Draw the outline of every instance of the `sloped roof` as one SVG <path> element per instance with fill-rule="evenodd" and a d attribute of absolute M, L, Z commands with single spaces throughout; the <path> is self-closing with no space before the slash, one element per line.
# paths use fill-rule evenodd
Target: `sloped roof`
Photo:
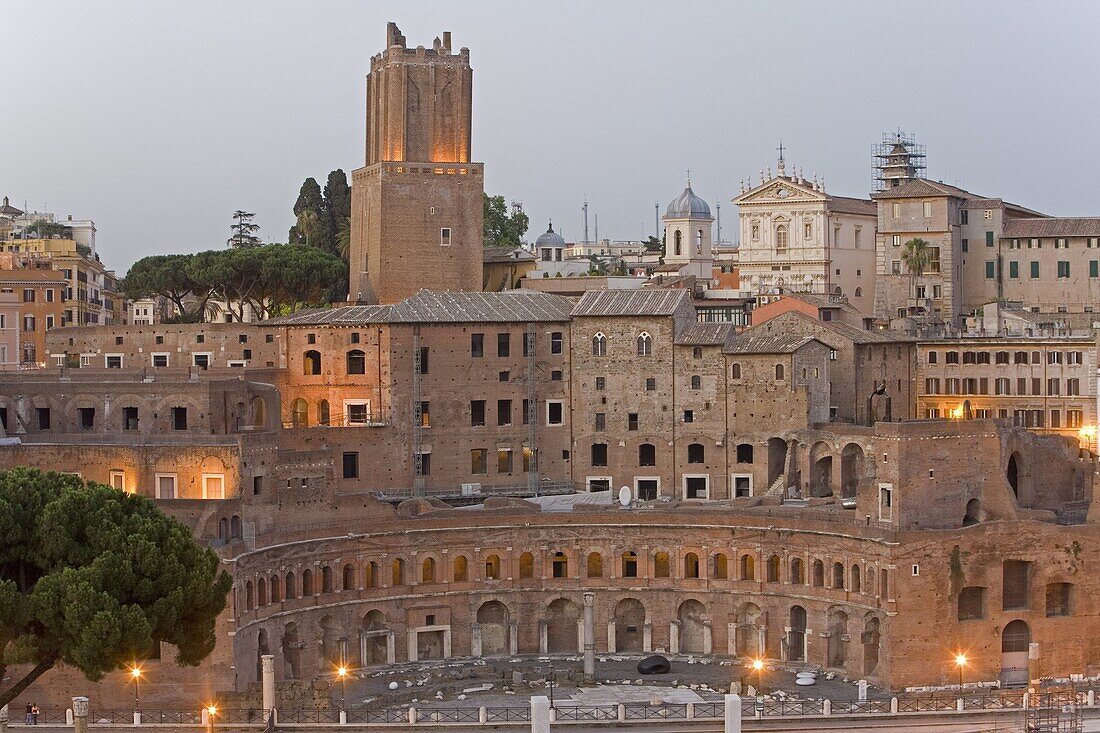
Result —
<path fill-rule="evenodd" d="M 690 293 L 684 289 L 658 289 L 648 288 L 639 290 L 586 291 L 571 313 L 575 317 L 598 316 L 670 316 L 686 303 L 690 304 Z"/>
<path fill-rule="evenodd" d="M 262 321 L 259 325 L 283 326 L 351 325 L 358 325 L 372 323 L 386 323 L 392 306 L 386 305 L 355 305 L 324 309 L 320 308 L 302 310 L 292 314 Z"/>
<path fill-rule="evenodd" d="M 882 199 L 905 198 L 928 196 L 952 196 L 965 199 L 982 198 L 961 188 L 940 182 L 919 178 L 908 181 L 896 187 L 888 188 L 871 195 L 873 199 Z"/>
<path fill-rule="evenodd" d="M 1002 236 L 1006 238 L 1076 237 L 1100 237 L 1100 218 L 1094 217 L 1049 217 L 1045 218 L 1035 218 L 1007 219 L 1004 223 Z"/>
<path fill-rule="evenodd" d="M 532 262 L 536 260 L 536 256 L 522 248 L 502 247 L 487 247 L 483 249 L 483 263 L 488 264 L 494 263 L 515 262 Z"/>
<path fill-rule="evenodd" d="M 688 346 L 706 346 L 723 345 L 735 329 L 734 325 L 729 323 L 692 323 L 685 327 L 676 338 L 676 344 Z"/>
<path fill-rule="evenodd" d="M 530 290 L 514 290 L 498 292 L 444 291 L 421 291 L 392 306 L 389 323 L 420 323 L 505 322 L 514 323 L 537 322 L 563 322 L 569 320 L 572 302 L 564 297 Z"/>
<path fill-rule="evenodd" d="M 830 211 L 840 213 L 848 213 L 872 216 L 877 216 L 877 207 L 873 200 L 850 197 L 828 195 L 828 207 Z"/>
<path fill-rule="evenodd" d="M 732 336 L 727 340 L 723 348 L 723 353 L 742 354 L 763 354 L 792 353 L 808 343 L 818 341 L 815 337 L 809 336 L 788 335 L 768 336 L 753 336 L 746 334 Z"/>
<path fill-rule="evenodd" d="M 772 324 L 771 328 L 775 328 L 778 322 L 789 324 L 791 320 L 801 321 L 810 326 L 821 327 L 853 342 L 859 344 L 888 343 L 908 343 L 917 341 L 917 339 L 898 332 L 865 330 L 839 321 L 822 321 L 800 311 L 787 311 L 755 326 L 750 327 L 742 333 L 747 336 L 762 335 L 770 329 L 768 324 Z M 793 328 L 795 324 L 791 324 L 786 327 Z M 818 337 L 826 341 L 828 337 Z"/>

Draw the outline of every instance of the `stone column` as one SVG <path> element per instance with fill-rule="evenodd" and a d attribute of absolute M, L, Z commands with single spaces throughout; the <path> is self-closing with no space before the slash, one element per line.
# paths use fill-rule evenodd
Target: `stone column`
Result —
<path fill-rule="evenodd" d="M 652 652 L 653 648 L 652 641 L 652 626 L 651 622 L 648 618 L 644 621 L 643 628 L 643 652 L 648 653 Z"/>
<path fill-rule="evenodd" d="M 767 649 L 766 645 L 767 639 L 767 628 L 764 624 L 758 627 L 758 643 L 759 657 L 763 658 L 767 658 Z"/>
<path fill-rule="evenodd" d="M 742 714 L 741 699 L 739 695 L 733 694 L 727 694 L 724 698 L 724 733 L 742 733 Z"/>
<path fill-rule="evenodd" d="M 274 656 L 269 654 L 261 656 L 262 676 L 262 705 L 264 720 L 266 721 L 275 705 L 275 689 Z"/>
<path fill-rule="evenodd" d="M 617 652 L 616 637 L 616 621 L 613 619 L 607 622 L 607 648 L 608 652 L 613 654 Z"/>
<path fill-rule="evenodd" d="M 727 624 L 727 655 L 731 656 L 736 656 L 736 636 L 737 624 L 732 622 Z"/>
<path fill-rule="evenodd" d="M 679 625 L 677 621 L 670 622 L 670 630 L 669 653 L 672 654 L 679 654 Z"/>
<path fill-rule="evenodd" d="M 415 662 L 418 661 L 418 648 L 417 631 L 414 629 L 409 629 L 406 634 L 407 660 L 411 662 Z"/>
<path fill-rule="evenodd" d="M 543 619 L 539 621 L 539 652 L 543 655 L 548 654 L 548 625 L 547 620 Z"/>
<path fill-rule="evenodd" d="M 518 622 L 514 619 L 509 621 L 508 629 L 509 627 L 509 653 L 514 656 L 518 654 L 518 643 L 519 639 Z"/>
<path fill-rule="evenodd" d="M 72 698 L 74 722 L 74 733 L 87 733 L 89 708 L 89 700 L 87 697 L 79 696 Z"/>
<path fill-rule="evenodd" d="M 548 697 L 544 696 L 533 696 L 531 699 L 531 711 L 530 715 L 531 725 L 531 733 L 550 733 L 550 706 Z"/>
<path fill-rule="evenodd" d="M 583 637 L 584 659 L 584 678 L 586 683 L 593 683 L 595 676 L 595 644 L 594 621 L 594 593 L 584 593 L 584 622 Z"/>
<path fill-rule="evenodd" d="M 471 625 L 471 648 L 470 655 L 476 658 L 480 658 L 483 652 L 481 626 L 478 622 Z"/>
<path fill-rule="evenodd" d="M 712 624 L 710 620 L 705 620 L 703 630 L 703 653 L 708 655 L 712 653 L 713 645 L 713 639 Z"/>
<path fill-rule="evenodd" d="M 396 663 L 396 654 L 395 633 L 391 631 L 387 634 L 386 641 L 387 664 L 392 665 Z"/>

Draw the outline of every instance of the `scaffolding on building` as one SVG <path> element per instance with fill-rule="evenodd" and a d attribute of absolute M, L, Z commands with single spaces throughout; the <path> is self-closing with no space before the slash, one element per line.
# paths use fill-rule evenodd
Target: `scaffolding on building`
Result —
<path fill-rule="evenodd" d="M 906 182 L 926 176 L 926 154 L 924 145 L 917 144 L 914 135 L 899 131 L 892 133 L 884 133 L 881 142 L 873 147 L 872 156 L 872 191 L 877 192 L 898 186 Z"/>
<path fill-rule="evenodd" d="M 413 329 L 413 374 L 412 397 L 413 471 L 413 482 L 416 497 L 424 496 L 425 480 L 423 445 L 423 404 L 421 400 L 421 378 L 425 370 L 424 355 L 421 350 L 420 339 L 420 328 L 418 324 Z"/>
<path fill-rule="evenodd" d="M 1022 713 L 1024 720 L 1023 730 L 1027 733 L 1080 733 L 1083 729 L 1081 700 L 1075 687 L 1052 689 L 1044 685 L 1028 694 L 1028 702 Z"/>

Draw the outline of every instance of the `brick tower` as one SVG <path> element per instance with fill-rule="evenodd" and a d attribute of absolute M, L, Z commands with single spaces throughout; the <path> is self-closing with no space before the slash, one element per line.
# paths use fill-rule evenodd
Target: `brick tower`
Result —
<path fill-rule="evenodd" d="M 387 24 L 387 50 L 373 57 L 367 81 L 367 117 L 365 166 L 353 172 L 349 300 L 368 303 L 392 303 L 425 288 L 436 290 L 482 290 L 483 207 L 483 164 L 470 162 L 472 74 L 467 47 L 452 55 L 449 31 L 431 47 L 410 49 L 395 23 Z"/>

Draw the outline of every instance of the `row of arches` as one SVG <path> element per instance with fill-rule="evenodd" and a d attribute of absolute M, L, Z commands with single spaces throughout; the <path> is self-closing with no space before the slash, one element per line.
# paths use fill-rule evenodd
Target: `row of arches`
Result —
<path fill-rule="evenodd" d="M 651 356 L 653 352 L 653 337 L 647 332 L 642 332 L 635 338 L 635 351 L 637 356 Z M 608 337 L 602 332 L 597 332 L 592 338 L 591 342 L 593 356 L 606 356 L 608 352 Z"/>
<path fill-rule="evenodd" d="M 808 561 L 801 557 L 789 557 L 786 562 L 777 552 L 761 558 L 762 568 L 758 568 L 757 553 L 747 552 L 732 555 L 720 550 L 707 555 L 692 551 L 682 552 L 675 563 L 669 551 L 659 550 L 644 558 L 631 549 L 615 554 L 592 551 L 579 555 L 580 571 L 570 572 L 572 557 L 563 551 L 550 552 L 543 558 L 545 577 L 556 579 L 579 577 L 590 579 L 615 578 L 638 578 L 700 580 L 730 580 L 799 585 L 838 590 L 871 596 L 889 596 L 889 569 L 836 561 L 828 565 L 818 557 Z M 450 562 L 450 574 L 445 573 L 438 558 L 430 555 L 419 561 L 413 579 L 405 558 L 391 558 L 385 567 L 376 560 L 365 561 L 360 570 L 355 563 L 346 563 L 339 570 L 339 590 L 347 592 L 384 587 L 400 587 L 411 583 L 423 585 L 503 580 L 505 570 L 501 555 L 490 552 L 481 558 L 476 576 L 469 557 L 460 553 Z M 244 610 L 251 611 L 270 604 L 338 591 L 334 567 L 324 565 L 319 568 L 319 577 L 312 568 L 265 576 L 244 582 Z M 535 580 L 536 559 L 533 553 L 524 551 L 515 560 L 508 579 Z"/>
<path fill-rule="evenodd" d="M 350 376 L 357 375 L 364 375 L 366 370 L 366 353 L 360 349 L 351 349 L 345 353 L 344 359 L 345 363 L 345 374 Z M 302 369 L 305 376 L 316 376 L 322 374 L 322 356 L 319 350 L 311 349 L 303 353 Z"/>

